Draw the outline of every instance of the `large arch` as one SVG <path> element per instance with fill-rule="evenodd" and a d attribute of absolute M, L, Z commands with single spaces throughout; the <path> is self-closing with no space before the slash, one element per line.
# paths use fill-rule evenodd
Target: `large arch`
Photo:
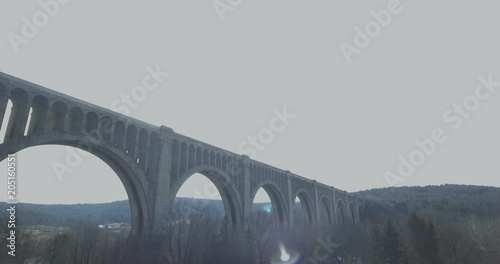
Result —
<path fill-rule="evenodd" d="M 204 165 L 200 166 L 197 166 L 186 171 L 175 181 L 171 187 L 169 203 L 168 205 L 170 209 L 182 185 L 192 176 L 196 174 L 201 174 L 210 180 L 214 184 L 222 199 L 226 216 L 233 227 L 240 227 L 242 224 L 242 218 L 241 197 L 236 187 L 232 183 L 230 175 L 218 168 L 208 165 Z"/>
<path fill-rule="evenodd" d="M 296 192 L 296 193 L 293 197 L 293 201 L 295 201 L 298 197 L 304 213 L 305 223 L 305 224 L 310 225 L 314 224 L 315 222 L 315 214 L 314 205 L 310 196 L 307 192 L 303 190 L 300 190 Z"/>
<path fill-rule="evenodd" d="M 318 209 L 321 208 L 321 212 L 325 214 L 326 215 L 326 219 L 318 219 L 318 222 L 320 222 L 320 224 L 330 224 L 334 223 L 333 205 L 332 204 L 328 197 L 324 195 L 319 200 L 319 202 L 320 204 Z M 326 222 L 321 222 L 321 220 L 326 220 Z"/>
<path fill-rule="evenodd" d="M 283 194 L 277 185 L 270 181 L 263 181 L 255 187 L 255 189 L 251 195 L 251 199 L 250 200 L 253 205 L 255 197 L 260 188 L 264 189 L 264 190 L 270 198 L 273 209 L 273 213 L 276 220 L 281 224 L 288 224 L 287 217 L 288 214 L 284 196 Z"/>
<path fill-rule="evenodd" d="M 150 216 L 150 206 L 148 203 L 147 195 L 143 183 L 146 178 L 135 162 L 121 150 L 109 143 L 99 140 L 84 134 L 63 132 L 65 133 L 50 133 L 31 135 L 13 139 L 0 145 L 0 161 L 3 161 L 9 154 L 13 154 L 25 149 L 36 146 L 49 145 L 58 145 L 74 147 L 89 152 L 103 161 L 117 174 L 125 189 L 129 200 L 132 220 L 131 231 L 131 235 L 139 235 L 148 234 L 151 230 L 149 229 L 151 221 Z"/>
<path fill-rule="evenodd" d="M 350 202 L 349 205 L 349 214 L 351 222 L 352 223 L 354 224 L 357 223 L 356 211 L 355 206 L 353 202 Z"/>
<path fill-rule="evenodd" d="M 347 209 L 345 204 L 342 200 L 338 200 L 337 203 L 337 213 L 336 211 L 337 219 L 337 223 L 342 224 L 347 224 Z"/>

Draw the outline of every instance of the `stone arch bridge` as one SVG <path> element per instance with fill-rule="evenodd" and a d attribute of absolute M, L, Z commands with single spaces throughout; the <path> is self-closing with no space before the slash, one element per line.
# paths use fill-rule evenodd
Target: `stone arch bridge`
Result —
<path fill-rule="evenodd" d="M 271 200 L 276 220 L 287 225 L 293 225 L 293 208 L 296 197 L 300 198 L 307 224 L 319 224 L 320 214 L 327 215 L 327 221 L 331 224 L 359 223 L 359 210 L 364 206 L 364 201 L 356 196 L 335 188 L 271 166 L 188 137 L 177 133 L 165 126 L 158 127 L 20 79 L 0 72 L 0 127 L 4 122 L 5 137 L 0 147 L 0 161 L 5 159 L 8 155 L 33 146 L 44 145 L 62 145 L 76 147 L 89 152 L 101 159 L 115 171 L 123 184 L 129 198 L 132 217 L 132 234 L 154 234 L 160 231 L 178 191 L 184 182 L 195 173 L 203 174 L 213 182 L 221 195 L 227 217 L 235 227 L 245 228 L 251 220 L 251 207 L 257 191 L 262 188 L 266 191 Z M 7 105 L 12 106 L 10 116 L 5 116 Z"/>

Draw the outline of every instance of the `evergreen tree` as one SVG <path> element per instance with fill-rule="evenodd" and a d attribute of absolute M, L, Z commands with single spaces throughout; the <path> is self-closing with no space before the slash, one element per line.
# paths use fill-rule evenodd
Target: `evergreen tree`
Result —
<path fill-rule="evenodd" d="M 441 262 L 439 255 L 439 249 L 437 235 L 433 223 L 426 220 L 418 216 L 415 212 L 411 212 L 411 213 L 407 221 L 408 235 L 409 243 L 411 250 L 413 256 L 412 257 L 416 263 L 425 264 L 440 264 Z"/>
<path fill-rule="evenodd" d="M 402 244 L 398 233 L 390 221 L 387 221 L 382 230 L 378 225 L 372 229 L 371 240 L 372 247 L 371 262 L 378 264 L 398 264 L 407 263 L 404 253 L 402 249 Z"/>

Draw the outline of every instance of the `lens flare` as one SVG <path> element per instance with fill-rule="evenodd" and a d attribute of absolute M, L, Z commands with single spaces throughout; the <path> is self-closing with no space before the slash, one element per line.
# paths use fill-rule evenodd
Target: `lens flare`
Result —
<path fill-rule="evenodd" d="M 300 259 L 300 253 L 295 250 L 289 246 L 288 248 L 285 247 L 285 243 L 281 241 L 278 245 L 278 249 L 275 254 L 274 253 L 269 263 L 274 264 L 295 264 L 299 263 Z"/>
<path fill-rule="evenodd" d="M 281 255 L 280 257 L 281 261 L 289 261 L 290 259 L 290 255 L 287 253 L 285 248 L 283 244 L 279 244 L 281 245 L 279 246 Z"/>

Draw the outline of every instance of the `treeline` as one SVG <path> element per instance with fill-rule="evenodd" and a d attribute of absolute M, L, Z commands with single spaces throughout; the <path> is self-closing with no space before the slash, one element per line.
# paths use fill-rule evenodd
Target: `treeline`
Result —
<path fill-rule="evenodd" d="M 33 226 L 37 225 L 52 226 L 73 226 L 79 223 L 84 222 L 95 224 L 110 223 L 130 223 L 131 219 L 129 201 L 118 201 L 116 202 L 97 204 L 74 204 L 66 205 L 62 204 L 48 205 L 39 204 L 19 203 L 16 206 L 16 213 L 21 226 Z M 6 217 L 8 205 L 3 202 L 0 205 L 0 217 Z"/>
<path fill-rule="evenodd" d="M 289 263 L 321 263 L 344 264 L 348 263 L 399 264 L 467 264 L 500 263 L 500 219 L 484 220 L 474 219 L 463 219 L 444 225 L 436 225 L 433 221 L 412 212 L 401 226 L 388 221 L 383 225 L 366 225 L 325 226 L 313 228 L 301 225 L 290 228 L 276 225 L 270 215 L 263 212 L 255 214 L 251 228 L 245 231 L 231 228 L 225 218 L 220 216 L 214 209 L 208 206 L 195 211 L 178 204 L 176 216 L 169 218 L 164 224 L 165 235 L 150 237 L 135 237 L 107 231 L 97 228 L 94 224 L 81 223 L 70 229 L 44 237 L 36 237 L 31 232 L 20 231 L 18 238 L 18 257 L 13 259 L 3 252 L 0 256 L 0 263 L 24 263 L 28 259 L 30 264 L 64 264 L 68 263 L 85 264 L 95 263 L 110 264 L 163 263 L 167 264 L 256 263 L 283 263 L 278 261 L 288 259 Z M 0 228 L 0 235 L 5 236 L 7 231 Z M 283 251 L 288 255 L 283 258 Z"/>
<path fill-rule="evenodd" d="M 389 221 L 382 225 L 375 225 L 369 226 L 370 249 L 370 255 L 365 257 L 370 263 L 379 264 L 448 264 L 469 263 L 473 264 L 500 263 L 500 218 L 483 219 L 475 217 L 470 217 L 455 219 L 426 218 L 412 211 L 402 225 L 396 225 Z"/>
<path fill-rule="evenodd" d="M 61 227 L 71 227 L 79 224 L 83 222 L 91 224 L 122 223 L 131 224 L 131 214 L 129 200 L 108 203 L 94 204 L 58 204 L 48 205 L 40 204 L 18 203 L 16 212 L 18 220 L 22 226 L 34 226 L 39 225 Z M 222 201 L 218 200 L 203 200 L 188 198 L 177 198 L 174 203 L 188 203 L 194 208 L 200 204 L 208 205 L 220 212 L 224 210 Z M 6 218 L 8 205 L 4 202 L 0 202 L 0 218 Z"/>
<path fill-rule="evenodd" d="M 368 227 L 370 242 L 370 256 L 365 256 L 365 259 L 370 259 L 372 263 L 475 263 L 500 263 L 500 188 L 477 186 L 453 185 L 444 185 L 440 186 L 385 188 L 366 191 L 358 193 L 366 200 L 366 206 L 361 212 L 362 226 Z"/>
<path fill-rule="evenodd" d="M 447 218 L 475 217 L 482 218 L 494 218 L 500 216 L 500 188 L 479 186 L 459 185 L 442 185 L 440 186 L 412 187 L 395 187 L 376 189 L 358 192 L 358 195 L 364 198 L 366 202 L 366 207 L 360 213 L 362 220 L 368 223 L 377 223 L 382 224 L 389 219 L 398 222 L 402 222 L 408 216 L 411 211 L 417 211 L 425 213 L 434 214 L 447 215 Z"/>
<path fill-rule="evenodd" d="M 15 261 L 7 258 L 6 252 L 1 252 L 0 263 L 21 263 L 30 258 L 33 264 L 43 264 L 76 263 L 80 264 L 97 263 L 107 264 L 118 263 L 165 263 L 169 264 L 200 263 L 269 263 L 285 259 L 292 263 L 323 263 L 344 264 L 348 263 L 399 264 L 465 264 L 500 263 L 500 216 L 499 209 L 500 193 L 499 188 L 445 185 L 441 186 L 378 189 L 359 193 L 366 199 L 366 205 L 362 212 L 362 223 L 354 225 L 327 225 L 312 227 L 305 225 L 303 216 L 295 213 L 294 228 L 277 225 L 269 211 L 269 204 L 256 204 L 252 224 L 248 229 L 233 229 L 225 217 L 221 201 L 213 201 L 190 199 L 177 199 L 163 227 L 163 235 L 151 237 L 134 237 L 99 229 L 95 223 L 77 221 L 70 228 L 44 236 L 37 236 L 32 232 L 20 229 L 18 239 L 19 258 Z M 6 226 L 0 226 L 0 237 L 6 236 Z M 128 211 L 117 206 L 116 210 Z"/>

